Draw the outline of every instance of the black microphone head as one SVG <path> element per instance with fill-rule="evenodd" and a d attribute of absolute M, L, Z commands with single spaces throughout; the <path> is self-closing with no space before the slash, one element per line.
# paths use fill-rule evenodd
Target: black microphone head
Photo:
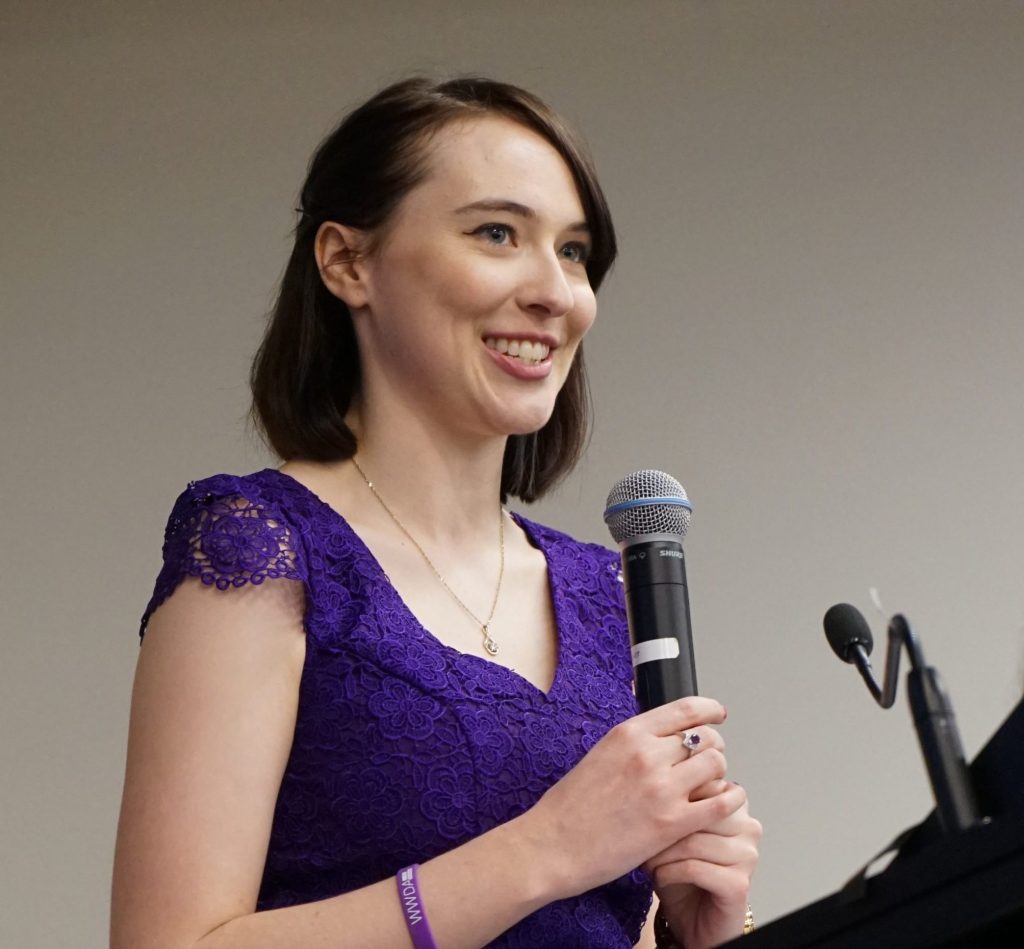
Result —
<path fill-rule="evenodd" d="M 826 612 L 823 621 L 825 634 L 831 647 L 837 656 L 845 662 L 851 663 L 855 661 L 853 650 L 859 644 L 869 656 L 873 648 L 873 636 L 866 620 L 859 610 L 850 604 L 841 603 L 833 606 Z"/>
<path fill-rule="evenodd" d="M 692 513 L 692 506 L 683 487 L 675 478 L 661 471 L 646 469 L 628 475 L 615 484 L 608 495 L 604 518 L 616 543 L 622 545 L 638 537 L 654 534 L 673 534 L 683 538 L 688 528 Z"/>

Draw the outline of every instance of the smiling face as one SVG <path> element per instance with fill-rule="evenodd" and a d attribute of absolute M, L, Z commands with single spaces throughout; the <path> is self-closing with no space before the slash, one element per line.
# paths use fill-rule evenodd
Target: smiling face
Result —
<path fill-rule="evenodd" d="M 537 133 L 507 118 L 491 115 L 448 123 L 430 139 L 424 179 L 401 202 L 373 250 L 357 265 L 360 277 L 341 294 L 353 312 L 363 371 L 363 395 L 368 405 L 383 401 L 422 415 L 467 435 L 484 436 L 521 434 L 538 430 L 549 418 L 580 341 L 595 320 L 596 300 L 585 270 L 590 236 L 572 175 L 557 151 Z"/>

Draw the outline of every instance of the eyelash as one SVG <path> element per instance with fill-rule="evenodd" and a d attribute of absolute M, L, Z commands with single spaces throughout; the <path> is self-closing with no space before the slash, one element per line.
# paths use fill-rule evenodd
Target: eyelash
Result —
<path fill-rule="evenodd" d="M 514 242 L 516 235 L 516 229 L 511 225 L 495 222 L 490 222 L 480 226 L 469 233 L 475 236 L 485 237 L 490 232 L 500 231 L 507 235 L 510 242 Z M 565 258 L 573 263 L 586 264 L 589 258 L 590 249 L 585 243 L 573 241 L 563 245 L 563 251 L 572 247 L 578 255 L 574 258 Z M 490 241 L 499 246 L 504 245 L 504 241 Z"/>

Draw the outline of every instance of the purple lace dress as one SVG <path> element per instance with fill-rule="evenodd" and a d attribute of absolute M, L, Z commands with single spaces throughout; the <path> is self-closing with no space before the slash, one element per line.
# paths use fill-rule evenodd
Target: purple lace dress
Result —
<path fill-rule="evenodd" d="M 301 580 L 305 587 L 307 644 L 293 744 L 280 787 L 257 907 L 263 910 L 322 899 L 377 882 L 410 863 L 426 861 L 526 811 L 616 723 L 636 713 L 618 559 L 612 552 L 515 517 L 546 558 L 560 642 L 554 683 L 546 694 L 510 669 L 444 645 L 415 620 L 368 549 L 340 515 L 291 477 L 270 468 L 246 477 L 219 475 L 189 485 L 175 503 L 164 538 L 164 563 L 141 625 L 187 575 L 223 590 L 283 578 Z M 637 870 L 595 890 L 550 904 L 526 918 L 489 945 L 506 949 L 623 949 L 637 942 L 651 901 L 651 883 L 642 870 Z"/>

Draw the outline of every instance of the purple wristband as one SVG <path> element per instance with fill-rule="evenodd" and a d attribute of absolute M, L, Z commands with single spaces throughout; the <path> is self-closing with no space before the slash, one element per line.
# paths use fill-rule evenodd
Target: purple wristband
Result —
<path fill-rule="evenodd" d="M 415 949 L 439 949 L 431 931 L 422 903 L 418 880 L 418 864 L 413 864 L 398 871 L 396 878 L 399 897 L 408 930 Z"/>

